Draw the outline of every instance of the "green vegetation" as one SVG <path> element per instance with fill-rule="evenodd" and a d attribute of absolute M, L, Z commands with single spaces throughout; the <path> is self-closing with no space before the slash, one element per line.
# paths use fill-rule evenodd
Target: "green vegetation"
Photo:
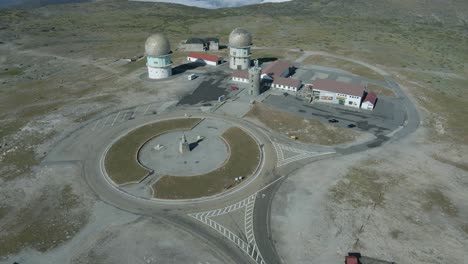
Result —
<path fill-rule="evenodd" d="M 183 118 L 179 119 L 175 119 L 162 121 L 140 127 L 130 132 L 112 145 L 105 158 L 105 168 L 110 178 L 117 184 L 122 184 L 139 181 L 148 175 L 149 171 L 140 164 L 137 160 L 138 151 L 148 140 L 164 133 L 177 130 L 188 130 L 200 122 L 201 119 L 197 118 Z"/>
<path fill-rule="evenodd" d="M 446 214 L 453 217 L 458 215 L 458 210 L 448 197 L 442 192 L 438 189 L 431 189 L 433 190 L 428 190 L 426 191 L 422 194 L 423 198 L 423 204 L 422 206 L 425 211 L 430 211 L 434 209 L 434 207 L 438 207 L 441 210 Z"/>
<path fill-rule="evenodd" d="M 204 197 L 214 195 L 232 187 L 235 183 L 234 178 L 241 176 L 248 177 L 253 173 L 258 164 L 260 159 L 260 155 L 257 143 L 250 135 L 241 129 L 236 127 L 230 127 L 222 136 L 229 146 L 230 150 L 230 158 L 222 167 L 203 175 L 185 177 L 173 176 L 163 176 L 153 185 L 154 197 L 165 199 L 187 199 Z"/>
<path fill-rule="evenodd" d="M 383 95 L 393 97 L 395 96 L 395 94 L 391 89 L 383 87 L 378 85 L 372 84 L 371 83 L 367 85 L 368 90 L 375 93 L 379 95 Z"/>
<path fill-rule="evenodd" d="M 466 223 L 461 226 L 461 227 L 464 232 L 468 235 L 468 223 Z"/>
<path fill-rule="evenodd" d="M 290 113 L 279 111 L 260 103 L 256 103 L 250 111 L 245 116 L 245 117 L 258 120 L 266 126 L 276 132 L 290 136 L 296 136 L 300 142 L 325 145 L 333 145 L 347 143 L 354 141 L 359 136 L 359 132 L 345 128 L 339 128 L 331 125 L 325 124 L 315 120 L 304 119 Z"/>
<path fill-rule="evenodd" d="M 403 234 L 403 232 L 399 230 L 392 230 L 390 233 L 391 237 L 394 239 L 398 239 L 401 234 Z"/>
<path fill-rule="evenodd" d="M 8 214 L 11 209 L 12 208 L 7 207 L 9 206 L 3 206 L 5 207 L 0 207 L 0 220 L 5 216 Z"/>
<path fill-rule="evenodd" d="M 15 76 L 22 75 L 20 74 L 24 71 L 20 68 L 14 68 L 12 69 L 5 69 L 4 71 L 0 71 L 0 78 L 6 76 Z"/>
<path fill-rule="evenodd" d="M 17 215 L 16 221 L 11 224 L 15 225 L 5 229 L 6 235 L 0 236 L 0 256 L 17 253 L 22 249 L 26 247 L 31 247 L 41 252 L 52 249 L 70 238 L 79 231 L 82 226 L 87 223 L 88 215 L 80 209 L 81 202 L 78 197 L 73 191 L 71 186 L 67 185 L 61 189 L 56 186 L 43 192 L 39 198 L 31 203 L 28 208 L 22 209 Z"/>
<path fill-rule="evenodd" d="M 374 206 L 372 207 L 378 206 L 383 207 L 385 199 L 385 191 L 394 186 L 402 179 L 402 175 L 396 175 L 387 173 L 364 167 L 353 167 L 348 172 L 344 178 L 331 188 L 330 192 L 330 196 L 336 203 L 347 203 L 356 208 L 361 207 Z"/>

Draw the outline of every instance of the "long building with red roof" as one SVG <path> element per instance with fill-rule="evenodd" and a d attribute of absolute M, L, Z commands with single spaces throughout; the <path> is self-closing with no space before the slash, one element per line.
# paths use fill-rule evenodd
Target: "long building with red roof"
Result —
<path fill-rule="evenodd" d="M 195 62 L 202 63 L 207 65 L 216 66 L 220 64 L 222 62 L 223 58 L 212 54 L 199 52 L 189 52 L 187 58 L 187 60 L 191 62 Z"/>
<path fill-rule="evenodd" d="M 293 78 L 287 78 L 292 74 L 294 70 L 294 65 L 290 61 L 282 60 L 278 60 L 269 64 L 262 70 L 261 75 L 263 85 L 277 89 L 289 91 L 297 92 L 301 85 L 301 81 Z M 238 70 L 233 72 L 232 76 L 232 80 L 238 82 L 249 83 L 249 75 L 247 70 L 242 71 Z"/>
<path fill-rule="evenodd" d="M 356 108 L 360 108 L 362 99 L 365 95 L 366 90 L 366 86 L 360 84 L 340 82 L 338 81 L 326 79 L 317 79 L 313 84 L 313 97 L 314 101 L 338 104 Z"/>

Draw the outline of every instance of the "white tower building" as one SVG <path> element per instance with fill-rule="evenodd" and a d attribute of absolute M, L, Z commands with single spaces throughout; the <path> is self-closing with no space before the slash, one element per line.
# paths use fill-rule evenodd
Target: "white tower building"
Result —
<path fill-rule="evenodd" d="M 150 36 L 146 41 L 145 46 L 145 51 L 147 58 L 148 77 L 151 79 L 161 79 L 166 78 L 172 75 L 172 70 L 171 66 L 172 64 L 170 52 L 171 52 L 169 40 L 162 34 L 158 33 Z"/>
<path fill-rule="evenodd" d="M 252 45 L 252 36 L 250 32 L 244 29 L 240 28 L 235 28 L 231 33 L 229 37 L 230 59 L 230 68 L 234 70 L 247 70 L 250 66 L 250 58 L 251 54 L 250 49 Z"/>

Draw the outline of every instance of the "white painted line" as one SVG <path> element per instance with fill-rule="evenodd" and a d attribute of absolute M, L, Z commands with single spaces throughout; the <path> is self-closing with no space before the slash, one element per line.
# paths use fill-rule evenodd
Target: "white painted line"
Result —
<path fill-rule="evenodd" d="M 258 193 L 262 192 L 264 190 L 281 179 L 284 178 L 284 175 L 278 178 L 272 182 L 263 187 L 259 190 L 256 192 Z"/>
<path fill-rule="evenodd" d="M 149 109 L 151 105 L 152 104 L 149 104 L 143 114 L 143 115 L 147 115 L 146 114 Z"/>
<path fill-rule="evenodd" d="M 105 127 L 108 120 L 110 119 L 111 115 L 107 116 L 107 117 L 104 122 L 102 127 L 101 128 L 101 129 Z"/>
<path fill-rule="evenodd" d="M 97 120 L 97 121 L 95 125 L 92 130 L 92 131 L 96 130 L 98 123 L 99 125 L 100 120 Z"/>
<path fill-rule="evenodd" d="M 116 121 L 118 116 L 119 116 L 120 112 L 120 110 L 115 117 L 111 125 L 112 127 L 114 125 L 115 121 Z"/>

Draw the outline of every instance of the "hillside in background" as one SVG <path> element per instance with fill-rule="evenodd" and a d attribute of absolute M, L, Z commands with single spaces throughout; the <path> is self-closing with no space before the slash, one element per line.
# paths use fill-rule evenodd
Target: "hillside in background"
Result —
<path fill-rule="evenodd" d="M 231 11 L 240 15 L 245 14 L 291 15 L 338 16 L 343 17 L 366 18 L 376 18 L 412 22 L 438 24 L 445 24 L 463 26 L 468 26 L 468 1 L 460 0 L 381 0 L 377 1 L 361 0 L 294 0 L 290 2 L 259 4 L 232 9 Z M 88 2 L 92 0 L 4 0 L 0 2 L 0 7 L 14 6 L 19 4 L 21 8 L 34 8 L 45 5 L 67 3 Z"/>

